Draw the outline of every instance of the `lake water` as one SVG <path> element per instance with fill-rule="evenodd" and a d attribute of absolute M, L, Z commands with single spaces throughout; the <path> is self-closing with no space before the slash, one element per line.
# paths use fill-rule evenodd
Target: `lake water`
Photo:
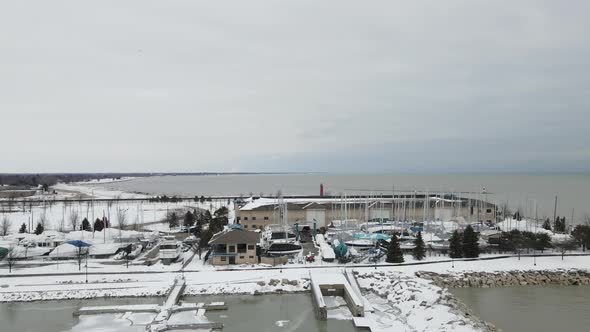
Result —
<path fill-rule="evenodd" d="M 214 321 L 218 321 L 224 324 L 223 332 L 237 332 L 250 331 L 263 332 L 278 331 L 301 332 L 357 332 L 353 325 L 352 320 L 342 320 L 330 319 L 326 321 L 318 321 L 315 317 L 313 310 L 312 298 L 310 294 L 285 294 L 283 295 L 243 296 L 209 296 L 185 297 L 184 300 L 188 302 L 205 302 L 224 301 L 228 307 L 228 311 L 208 312 L 207 317 Z"/>
<path fill-rule="evenodd" d="M 590 215 L 590 174 L 473 174 L 411 175 L 307 174 L 277 174 L 273 175 L 230 175 L 208 176 L 162 176 L 139 178 L 130 181 L 101 185 L 108 188 L 125 191 L 158 194 L 190 196 L 241 195 L 257 194 L 275 195 L 279 189 L 286 195 L 318 195 L 320 183 L 324 184 L 325 192 L 333 194 L 364 192 L 391 194 L 393 186 L 398 191 L 427 190 L 441 192 L 481 192 L 484 187 L 489 194 L 471 195 L 497 203 L 508 201 L 513 208 L 520 208 L 529 216 L 534 217 L 534 200 L 537 204 L 539 217 L 553 216 L 554 200 L 558 195 L 558 205 L 557 214 L 570 220 L 573 208 L 575 215 L 575 221 L 580 221 L 586 214 Z"/>
<path fill-rule="evenodd" d="M 100 306 L 115 305 L 138 304 L 148 304 L 161 303 L 164 298 L 123 298 L 121 299 L 99 299 L 79 300 L 57 301 L 49 301 L 25 303 L 0 303 L 0 331 L 5 332 L 56 332 L 69 331 L 77 325 L 79 321 L 78 317 L 73 317 L 73 312 L 83 306 Z"/>
<path fill-rule="evenodd" d="M 454 289 L 450 291 L 472 309 L 476 315 L 487 321 L 508 332 L 571 331 L 588 331 L 590 326 L 590 286 L 544 286 L 540 287 L 475 288 Z"/>
<path fill-rule="evenodd" d="M 210 296 L 184 297 L 183 301 L 192 303 L 223 301 L 228 305 L 228 310 L 222 311 L 210 311 L 206 315 L 210 320 L 223 323 L 225 332 L 259 331 L 320 332 L 356 332 L 351 320 L 341 320 L 331 319 L 327 321 L 319 321 L 315 319 L 310 294 L 286 294 L 280 295 L 246 296 Z M 104 331 L 144 331 L 144 326 L 133 326 L 119 315 L 85 316 L 81 319 L 71 314 L 82 306 L 97 306 L 131 304 L 161 303 L 164 298 L 129 298 L 127 299 L 102 299 L 36 302 L 30 303 L 0 303 L 0 331 L 39 332 L 83 331 L 87 332 Z M 146 322 L 151 320 L 142 318 Z"/>

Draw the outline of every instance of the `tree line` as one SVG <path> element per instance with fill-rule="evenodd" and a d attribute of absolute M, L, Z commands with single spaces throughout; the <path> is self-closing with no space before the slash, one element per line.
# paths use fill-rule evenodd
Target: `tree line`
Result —
<path fill-rule="evenodd" d="M 223 206 L 216 210 L 212 215 L 209 210 L 200 210 L 194 209 L 193 211 L 189 210 L 183 215 L 183 225 L 188 228 L 189 232 L 199 239 L 199 243 L 200 247 L 206 247 L 213 235 L 222 231 L 225 225 L 227 225 L 229 221 L 228 217 L 229 211 L 227 207 Z M 167 220 L 170 228 L 179 227 L 180 219 L 176 212 L 172 212 L 167 215 Z"/>

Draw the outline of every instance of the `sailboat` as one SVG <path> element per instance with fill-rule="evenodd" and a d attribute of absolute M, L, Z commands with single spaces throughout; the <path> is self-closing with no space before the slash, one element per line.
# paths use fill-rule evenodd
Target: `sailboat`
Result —
<path fill-rule="evenodd" d="M 290 229 L 288 226 L 288 209 L 287 205 L 283 200 L 282 196 L 279 196 L 279 216 L 281 220 L 281 225 L 268 225 L 265 230 L 262 236 L 263 245 L 266 249 L 266 253 L 273 256 L 291 256 L 299 254 L 302 250 L 302 246 L 298 242 L 295 234 Z"/>

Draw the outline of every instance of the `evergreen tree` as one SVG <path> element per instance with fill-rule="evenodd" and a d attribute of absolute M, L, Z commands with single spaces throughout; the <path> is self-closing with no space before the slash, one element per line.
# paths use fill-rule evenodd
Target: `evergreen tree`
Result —
<path fill-rule="evenodd" d="M 544 233 L 538 233 L 537 235 L 536 233 L 535 249 L 537 250 L 541 250 L 542 253 L 545 249 L 552 247 L 551 240 L 550 236 L 548 234 Z"/>
<path fill-rule="evenodd" d="M 212 231 L 210 230 L 206 230 L 201 233 L 201 235 L 199 243 L 199 247 L 201 248 L 205 248 L 208 246 L 208 242 L 209 242 L 213 235 Z"/>
<path fill-rule="evenodd" d="M 560 225 L 559 225 L 561 220 L 559 216 L 557 216 L 554 222 L 554 227 L 552 228 L 556 231 L 554 232 L 558 232 L 558 231 L 560 227 Z"/>
<path fill-rule="evenodd" d="M 212 220 L 213 219 L 211 213 L 210 214 L 209 210 L 206 210 L 204 214 L 202 214 L 202 220 L 203 224 L 209 224 Z"/>
<path fill-rule="evenodd" d="M 462 249 L 462 241 L 461 236 L 457 230 L 455 230 L 452 234 L 449 241 L 450 242 L 449 253 L 450 257 L 453 258 L 462 258 L 463 254 Z"/>
<path fill-rule="evenodd" d="M 26 224 L 24 223 L 23 222 L 19 230 L 19 233 L 26 233 L 27 231 Z"/>
<path fill-rule="evenodd" d="M 103 230 L 104 226 L 103 221 L 99 218 L 97 218 L 94 223 L 94 231 L 97 232 L 101 232 Z"/>
<path fill-rule="evenodd" d="M 87 231 L 90 232 L 92 231 L 92 229 L 89 222 L 87 218 L 84 218 L 81 225 L 81 230 Z"/>
<path fill-rule="evenodd" d="M 567 218 L 563 217 L 561 219 L 559 232 L 564 233 L 565 233 L 566 229 L 566 219 Z"/>
<path fill-rule="evenodd" d="M 393 234 L 389 245 L 386 260 L 387 263 L 403 263 L 404 261 L 403 254 L 401 250 L 399 241 L 396 235 L 394 234 Z"/>
<path fill-rule="evenodd" d="M 414 239 L 414 244 L 415 246 L 413 250 L 413 258 L 419 261 L 422 260 L 425 256 L 425 245 L 422 237 L 422 233 L 418 231 L 418 233 L 415 240 Z"/>
<path fill-rule="evenodd" d="M 175 212 L 173 212 L 168 215 L 169 228 L 174 228 L 178 226 L 178 219 Z"/>
<path fill-rule="evenodd" d="M 40 235 L 44 232 L 44 228 L 42 224 L 40 223 L 38 223 L 36 227 L 35 232 L 36 235 Z"/>
<path fill-rule="evenodd" d="M 474 230 L 470 224 L 465 229 L 463 234 L 462 243 L 462 247 L 463 257 L 468 258 L 475 258 L 479 257 L 478 234 Z"/>
<path fill-rule="evenodd" d="M 548 217 L 544 222 L 542 226 L 543 229 L 548 230 L 550 231 L 551 229 L 551 225 L 550 220 Z"/>
<path fill-rule="evenodd" d="M 229 211 L 227 207 L 223 206 L 222 206 L 214 212 L 214 216 L 217 217 L 225 217 L 227 218 Z"/>
<path fill-rule="evenodd" d="M 191 227 L 193 226 L 195 222 L 195 218 L 192 212 L 190 211 L 191 210 L 187 211 L 184 217 L 184 225 L 187 227 Z"/>
<path fill-rule="evenodd" d="M 193 231 L 193 233 L 198 239 L 201 235 L 202 231 L 202 225 L 200 220 L 196 222 L 196 225 Z"/>
<path fill-rule="evenodd" d="M 577 225 L 574 229 L 572 233 L 572 235 L 574 239 L 578 244 L 578 245 L 582 246 L 582 249 L 585 253 L 586 249 L 590 247 L 590 226 L 588 225 Z"/>

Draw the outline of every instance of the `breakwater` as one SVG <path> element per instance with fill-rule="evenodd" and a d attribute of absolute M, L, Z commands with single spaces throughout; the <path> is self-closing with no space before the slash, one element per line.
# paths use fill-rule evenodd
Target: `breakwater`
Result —
<path fill-rule="evenodd" d="M 417 272 L 416 276 L 430 280 L 437 286 L 445 288 L 462 288 L 475 287 L 484 288 L 533 285 L 533 286 L 544 285 L 559 285 L 563 286 L 590 285 L 590 270 L 572 269 L 570 270 L 541 270 L 494 272 L 467 272 L 455 274 L 440 274 L 432 272 Z"/>

